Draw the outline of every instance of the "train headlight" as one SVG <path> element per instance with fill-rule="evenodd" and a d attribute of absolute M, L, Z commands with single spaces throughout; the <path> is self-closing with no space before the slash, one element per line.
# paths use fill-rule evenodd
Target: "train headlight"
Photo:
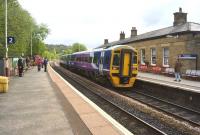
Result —
<path fill-rule="evenodd" d="M 113 70 L 119 70 L 119 67 L 112 67 Z"/>

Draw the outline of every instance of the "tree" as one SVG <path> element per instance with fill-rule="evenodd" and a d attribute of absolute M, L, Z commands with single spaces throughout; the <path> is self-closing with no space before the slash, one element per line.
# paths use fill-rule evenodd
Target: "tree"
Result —
<path fill-rule="evenodd" d="M 45 24 L 42 24 L 38 25 L 28 12 L 21 7 L 17 0 L 8 0 L 8 25 L 7 23 L 8 28 L 7 33 L 8 31 L 8 36 L 12 36 L 16 38 L 16 43 L 13 45 L 9 45 L 8 47 L 9 51 L 8 52 L 9 57 L 16 57 L 22 55 L 22 52 L 25 56 L 31 54 L 30 49 L 31 38 L 32 36 L 33 54 L 42 54 L 42 52 L 46 49 L 43 41 L 47 36 L 49 34 L 49 30 Z M 4 17 L 5 11 L 5 4 L 4 0 L 0 0 L 0 50 L 0 57 L 5 57 L 5 27 L 4 29 L 5 23 L 5 15 Z"/>
<path fill-rule="evenodd" d="M 52 60 L 57 58 L 58 56 L 53 53 L 48 51 L 44 51 L 42 55 L 42 57 L 44 57 L 48 59 L 48 60 Z"/>
<path fill-rule="evenodd" d="M 72 48 L 67 48 L 69 49 L 64 50 L 64 54 L 72 54 L 73 53 Z"/>
<path fill-rule="evenodd" d="M 78 52 L 87 50 L 86 46 L 83 44 L 78 43 L 74 43 L 72 46 L 72 52 L 75 53 L 73 52 Z"/>

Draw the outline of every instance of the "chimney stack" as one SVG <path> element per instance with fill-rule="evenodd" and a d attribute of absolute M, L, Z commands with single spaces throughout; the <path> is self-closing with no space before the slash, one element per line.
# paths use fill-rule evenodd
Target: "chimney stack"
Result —
<path fill-rule="evenodd" d="M 136 27 L 132 27 L 131 32 L 131 38 L 137 36 L 137 31 Z"/>
<path fill-rule="evenodd" d="M 120 40 L 121 40 L 125 39 L 125 33 L 122 31 L 121 30 L 120 36 Z"/>
<path fill-rule="evenodd" d="M 108 39 L 104 39 L 104 45 L 108 44 Z"/>
<path fill-rule="evenodd" d="M 187 22 L 187 13 L 183 13 L 182 10 L 182 8 L 179 8 L 179 12 L 175 12 L 174 15 L 174 21 L 173 26 L 180 25 L 181 25 Z"/>

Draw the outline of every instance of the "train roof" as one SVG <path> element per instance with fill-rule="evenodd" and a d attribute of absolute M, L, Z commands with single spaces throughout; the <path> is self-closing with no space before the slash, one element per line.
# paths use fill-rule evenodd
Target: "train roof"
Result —
<path fill-rule="evenodd" d="M 127 45 L 114 45 L 116 46 L 112 46 L 101 48 L 97 48 L 92 51 L 99 51 L 106 50 L 104 51 L 109 50 L 113 50 L 114 49 L 123 47 L 135 50 L 136 49 L 132 47 Z"/>
<path fill-rule="evenodd" d="M 82 51 L 80 52 L 76 52 L 72 54 L 88 54 L 92 51 Z"/>
<path fill-rule="evenodd" d="M 111 46 L 104 48 L 99 48 L 88 51 L 75 52 L 75 53 L 63 55 L 64 56 L 72 55 L 81 54 L 89 54 L 93 52 L 97 52 L 111 50 L 118 48 L 124 47 L 130 49 L 134 50 L 136 49 L 132 47 L 127 45 L 114 45 L 116 46 Z"/>

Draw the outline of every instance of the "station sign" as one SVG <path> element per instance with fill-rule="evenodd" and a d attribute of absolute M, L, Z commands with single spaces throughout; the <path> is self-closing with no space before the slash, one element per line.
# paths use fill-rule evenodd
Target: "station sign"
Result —
<path fill-rule="evenodd" d="M 10 44 L 14 44 L 15 42 L 15 38 L 11 36 L 7 37 L 7 43 Z"/>
<path fill-rule="evenodd" d="M 197 54 L 182 54 L 178 55 L 178 58 L 181 59 L 197 59 Z"/>

